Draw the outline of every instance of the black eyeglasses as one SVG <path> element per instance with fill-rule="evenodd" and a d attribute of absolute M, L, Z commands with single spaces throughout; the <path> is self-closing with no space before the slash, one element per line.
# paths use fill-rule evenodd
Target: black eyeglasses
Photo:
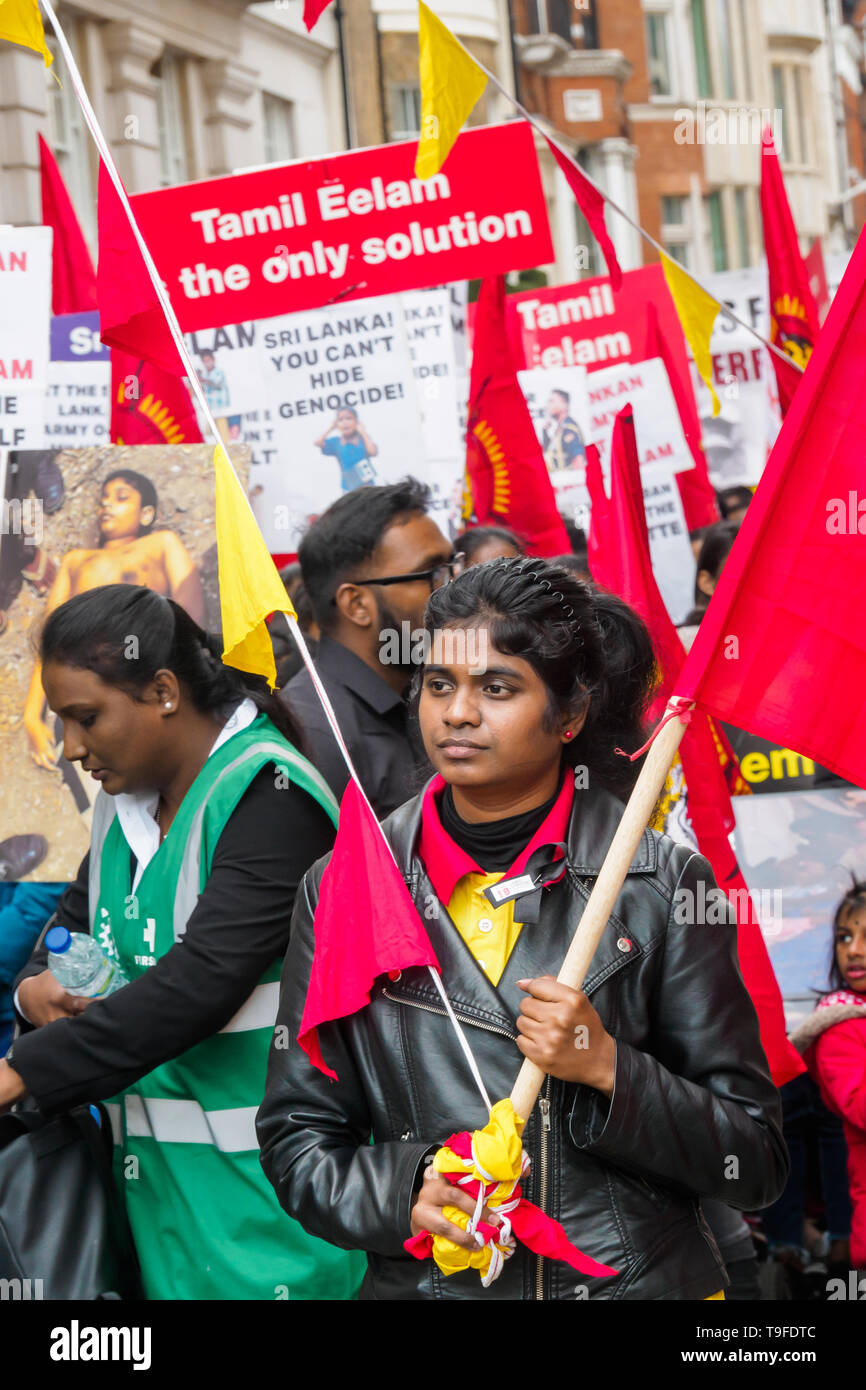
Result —
<path fill-rule="evenodd" d="M 344 581 L 364 585 L 378 585 L 383 586 L 425 580 L 429 582 L 431 594 L 437 589 L 462 573 L 465 567 L 465 554 L 459 551 L 448 560 L 428 570 L 378 578 L 368 578 L 358 581 Z M 336 605 L 336 595 L 331 600 L 331 605 Z"/>

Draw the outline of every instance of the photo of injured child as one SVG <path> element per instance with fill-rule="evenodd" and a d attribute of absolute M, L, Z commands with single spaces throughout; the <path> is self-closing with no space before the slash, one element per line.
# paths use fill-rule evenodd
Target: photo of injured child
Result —
<path fill-rule="evenodd" d="M 40 805 L 39 823 L 26 827 L 44 834 L 50 852 L 37 877 L 62 878 L 75 870 L 76 843 L 86 848 L 87 831 L 98 784 L 63 757 L 59 723 L 46 705 L 33 640 L 48 614 L 69 598 L 105 584 L 125 583 L 146 585 L 183 606 L 198 623 L 214 631 L 220 628 L 214 533 L 212 449 L 196 446 L 111 447 L 58 451 L 51 461 L 62 476 L 62 503 L 43 511 L 40 541 L 35 557 L 30 545 L 24 579 L 36 568 L 43 582 L 21 585 L 5 610 L 5 626 L 0 634 L 0 748 L 9 775 L 26 782 L 28 803 Z M 5 496 L 10 500 L 26 488 L 31 508 L 41 500 L 32 496 L 39 475 L 24 452 L 12 453 L 6 471 Z M 0 811 L 0 838 L 16 830 L 14 807 L 6 800 Z M 246 478 L 249 451 L 236 447 L 231 451 L 242 478 Z M 4 535 L 0 543 L 12 557 L 14 537 Z"/>

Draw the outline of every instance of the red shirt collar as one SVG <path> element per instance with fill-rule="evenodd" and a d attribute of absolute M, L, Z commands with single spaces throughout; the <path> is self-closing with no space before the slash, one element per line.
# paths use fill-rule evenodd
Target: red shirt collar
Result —
<path fill-rule="evenodd" d="M 447 833 L 441 823 L 438 808 L 438 801 L 447 784 L 441 775 L 436 775 L 426 787 L 423 798 L 418 850 L 439 901 L 447 905 L 459 880 L 467 873 L 486 873 Z M 509 877 L 522 872 L 531 855 L 541 846 L 566 841 L 575 791 L 573 778 L 567 769 L 559 794 L 549 813 L 527 845 L 503 877 Z"/>

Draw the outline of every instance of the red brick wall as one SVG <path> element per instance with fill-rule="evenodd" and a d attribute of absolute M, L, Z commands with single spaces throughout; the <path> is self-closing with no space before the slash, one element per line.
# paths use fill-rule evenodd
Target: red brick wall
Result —
<path fill-rule="evenodd" d="M 599 46 L 604 49 L 619 49 L 633 65 L 633 72 L 625 85 L 624 94 L 627 102 L 647 102 L 650 92 L 647 59 L 644 15 L 641 0 L 606 0 L 598 8 Z"/>

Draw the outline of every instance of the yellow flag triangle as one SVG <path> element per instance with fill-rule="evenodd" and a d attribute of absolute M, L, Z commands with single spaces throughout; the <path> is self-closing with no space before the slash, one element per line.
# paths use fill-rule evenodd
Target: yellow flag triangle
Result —
<path fill-rule="evenodd" d="M 440 171 L 463 125 L 482 94 L 488 79 L 450 31 L 423 1 L 419 0 L 419 28 L 421 115 L 421 133 L 416 156 L 415 173 L 419 179 L 426 179 Z"/>
<path fill-rule="evenodd" d="M 37 0 L 0 0 L 0 40 L 5 40 L 28 48 L 42 55 L 47 68 L 53 63 L 53 57 L 45 42 L 43 23 Z"/>
<path fill-rule="evenodd" d="M 713 416 L 720 414 L 721 406 L 712 379 L 712 359 L 710 349 L 710 340 L 716 317 L 720 309 L 720 303 L 694 282 L 688 274 L 663 252 L 661 256 L 663 270 L 683 331 L 691 349 L 698 372 L 710 391 L 713 402 Z"/>
<path fill-rule="evenodd" d="M 217 447 L 214 454 L 219 587 L 225 663 L 240 670 L 264 676 L 273 691 L 277 680 L 272 646 L 265 621 L 266 615 L 277 611 L 296 616 L 294 608 L 283 585 L 242 488 L 222 449 Z"/>

